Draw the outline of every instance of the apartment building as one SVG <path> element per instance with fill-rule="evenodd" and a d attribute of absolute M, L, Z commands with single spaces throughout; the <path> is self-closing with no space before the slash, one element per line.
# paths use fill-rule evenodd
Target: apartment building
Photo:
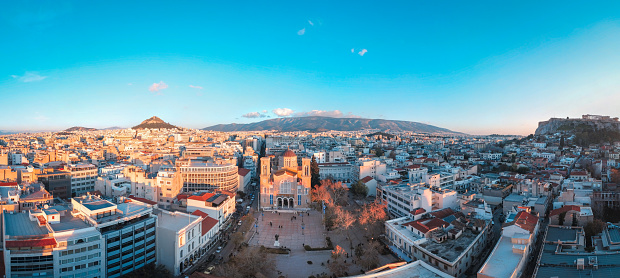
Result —
<path fill-rule="evenodd" d="M 200 242 L 202 217 L 180 212 L 171 212 L 157 209 L 154 213 L 158 217 L 157 234 L 157 245 L 158 263 L 161 264 L 175 276 L 181 275 L 186 268 L 192 266 L 202 255 Z"/>
<path fill-rule="evenodd" d="M 98 169 L 95 165 L 89 164 L 80 164 L 76 165 L 72 165 L 68 167 L 71 177 L 71 196 L 74 197 L 81 196 L 89 192 L 94 191 L 95 185 L 98 175 Z"/>
<path fill-rule="evenodd" d="M 490 232 L 490 221 L 469 218 L 458 212 L 453 212 L 450 208 L 436 213 L 413 216 L 413 214 L 387 221 L 385 224 L 387 237 L 390 243 L 390 248 L 407 261 L 421 260 L 450 275 L 457 277 L 464 275 L 467 270 L 478 262 L 479 256 L 486 247 L 486 243 Z"/>
<path fill-rule="evenodd" d="M 79 212 L 85 220 L 94 225 L 101 234 L 104 240 L 105 264 L 105 277 L 114 278 L 130 273 L 149 264 L 156 263 L 156 234 L 157 218 L 153 213 L 152 205 L 133 200 L 126 200 L 122 197 L 117 198 L 116 203 L 89 195 L 71 199 L 73 211 Z"/>

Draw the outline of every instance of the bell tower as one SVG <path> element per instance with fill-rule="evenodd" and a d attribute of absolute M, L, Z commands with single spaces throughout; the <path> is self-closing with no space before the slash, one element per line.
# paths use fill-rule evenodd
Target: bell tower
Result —
<path fill-rule="evenodd" d="M 310 188 L 311 184 L 311 172 L 310 168 L 311 160 L 310 158 L 306 157 L 302 158 L 302 168 L 300 173 L 300 177 L 302 181 L 302 185 L 305 187 Z"/>

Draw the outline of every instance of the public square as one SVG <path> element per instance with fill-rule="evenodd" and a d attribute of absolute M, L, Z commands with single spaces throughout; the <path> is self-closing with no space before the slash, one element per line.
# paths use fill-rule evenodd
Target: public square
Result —
<path fill-rule="evenodd" d="M 314 247 L 323 247 L 327 245 L 325 240 L 326 234 L 322 221 L 322 216 L 320 212 L 314 211 L 305 212 L 283 211 L 266 211 L 258 214 L 257 228 L 258 234 L 254 234 L 248 245 L 256 246 L 275 247 L 285 247 L 294 250 L 304 250 L 304 244 Z M 279 237 L 279 246 L 274 246 L 276 233 Z M 253 231 L 257 227 L 253 227 Z"/>

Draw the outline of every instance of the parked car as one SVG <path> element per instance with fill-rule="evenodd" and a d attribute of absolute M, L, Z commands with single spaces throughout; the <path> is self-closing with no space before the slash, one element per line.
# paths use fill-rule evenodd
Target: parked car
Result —
<path fill-rule="evenodd" d="M 219 246 L 216 251 L 216 253 L 220 253 L 222 249 L 222 246 Z"/>

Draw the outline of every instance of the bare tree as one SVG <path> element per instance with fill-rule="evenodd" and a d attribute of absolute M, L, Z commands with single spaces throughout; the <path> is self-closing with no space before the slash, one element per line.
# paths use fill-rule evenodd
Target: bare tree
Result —
<path fill-rule="evenodd" d="M 363 248 L 363 253 L 360 259 L 360 262 L 361 266 L 368 270 L 377 267 L 379 263 L 379 255 L 380 255 L 379 251 L 381 247 L 379 243 L 375 241 L 372 241 L 367 244 L 365 248 Z"/>
<path fill-rule="evenodd" d="M 386 210 L 385 205 L 379 202 L 374 202 L 363 206 L 360 211 L 358 221 L 361 226 L 364 230 L 367 237 L 372 238 L 376 238 L 383 232 L 385 219 L 386 221 L 388 217 Z"/>
<path fill-rule="evenodd" d="M 344 231 L 349 230 L 352 226 L 356 219 L 353 217 L 352 213 L 338 206 L 334 206 L 333 209 L 335 217 L 335 223 L 336 227 Z"/>
<path fill-rule="evenodd" d="M 227 263 L 216 268 L 214 273 L 219 276 L 236 278 L 263 277 L 273 277 L 273 273 L 275 270 L 275 261 L 272 254 L 264 253 L 257 248 L 249 248 L 244 249 Z"/>
<path fill-rule="evenodd" d="M 332 252 L 331 260 L 330 261 L 328 265 L 328 267 L 333 274 L 339 277 L 340 277 L 344 276 L 348 269 L 350 264 L 346 262 L 346 251 L 341 247 L 337 245 L 333 251 Z"/>

